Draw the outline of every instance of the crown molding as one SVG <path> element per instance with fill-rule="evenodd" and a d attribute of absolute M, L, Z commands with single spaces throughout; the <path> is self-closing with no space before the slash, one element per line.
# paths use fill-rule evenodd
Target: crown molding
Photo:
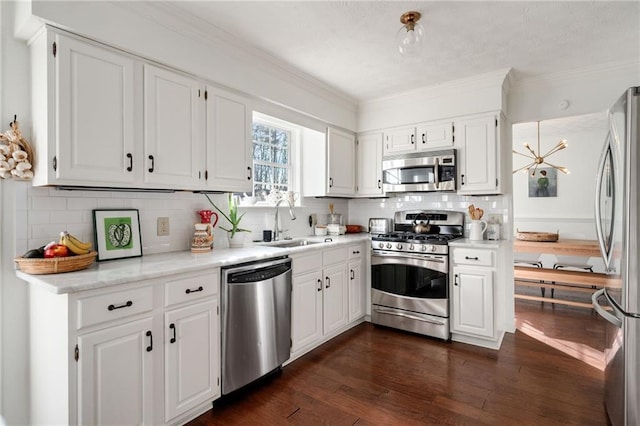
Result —
<path fill-rule="evenodd" d="M 475 90 L 493 87 L 502 89 L 505 79 L 510 78 L 511 67 L 470 77 L 449 81 L 435 85 L 422 87 L 402 92 L 391 95 L 363 101 L 359 103 L 359 107 L 368 106 L 372 106 L 376 104 L 387 104 L 395 102 L 405 103 L 409 99 L 428 99 L 441 97 L 454 91 L 459 92 L 467 90 Z"/>
<path fill-rule="evenodd" d="M 324 82 L 245 42 L 196 15 L 186 12 L 178 6 L 174 5 L 169 2 L 113 2 L 114 5 L 135 13 L 176 34 L 213 47 L 224 50 L 225 54 L 243 62 L 253 63 L 256 68 L 333 103 L 339 104 L 347 109 L 356 112 L 357 100 Z"/>
<path fill-rule="evenodd" d="M 560 85 L 566 84 L 567 81 L 576 80 L 577 78 L 592 77 L 597 77 L 604 73 L 635 73 L 635 75 L 640 75 L 640 59 L 628 61 L 614 61 L 581 68 L 535 76 L 516 79 L 513 84 L 512 89 L 516 91 L 539 87 L 539 86 Z"/>

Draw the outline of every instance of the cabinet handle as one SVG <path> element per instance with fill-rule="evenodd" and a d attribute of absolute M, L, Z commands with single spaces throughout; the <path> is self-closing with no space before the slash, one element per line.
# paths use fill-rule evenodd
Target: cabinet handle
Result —
<path fill-rule="evenodd" d="M 426 138 L 426 134 L 424 133 L 422 133 L 422 143 L 424 144 L 426 143 L 425 136 Z"/>
<path fill-rule="evenodd" d="M 461 185 L 462 185 L 466 184 L 464 182 L 464 174 L 461 174 Z"/>
<path fill-rule="evenodd" d="M 333 180 L 330 176 L 329 181 L 329 188 L 332 188 L 333 186 Z"/>
<path fill-rule="evenodd" d="M 129 300 L 129 301 L 120 305 L 109 304 L 108 309 L 110 311 L 116 310 L 114 309 L 119 309 L 123 308 L 130 307 L 132 306 L 133 302 Z"/>
<path fill-rule="evenodd" d="M 458 274 L 455 274 L 454 279 L 454 285 L 457 286 L 458 286 Z"/>
<path fill-rule="evenodd" d="M 169 326 L 172 332 L 172 336 L 170 340 L 171 345 L 172 344 L 176 342 L 176 330 L 174 322 L 173 324 L 172 322 Z"/>
<path fill-rule="evenodd" d="M 317 290 L 318 292 L 322 291 L 322 281 L 323 280 L 319 279 L 316 281 L 318 282 L 318 286 Z"/>
<path fill-rule="evenodd" d="M 203 287 L 201 286 L 200 286 L 196 289 L 186 289 L 186 294 L 194 293 L 195 292 L 199 292 L 203 291 Z"/>
<path fill-rule="evenodd" d="M 149 154 L 148 159 L 151 160 L 151 166 L 148 170 L 151 174 L 154 171 L 155 167 L 155 163 L 154 156 Z"/>
<path fill-rule="evenodd" d="M 411 136 L 411 144 L 414 144 L 415 142 L 415 136 L 413 133 Z"/>
<path fill-rule="evenodd" d="M 127 155 L 126 155 L 129 160 L 129 166 L 127 167 L 127 171 L 131 172 L 133 168 L 133 157 L 131 153 L 127 153 Z"/>
<path fill-rule="evenodd" d="M 252 175 L 251 171 L 252 171 L 251 167 L 247 167 L 248 173 L 247 179 L 250 180 L 251 180 L 252 176 L 250 175 Z"/>
<path fill-rule="evenodd" d="M 52 161 L 53 163 L 53 170 L 56 171 L 57 171 L 57 156 L 54 156 Z"/>
<path fill-rule="evenodd" d="M 382 180 L 378 179 L 377 184 L 378 189 L 381 189 L 381 181 Z"/>
<path fill-rule="evenodd" d="M 473 260 L 477 261 L 480 259 L 477 257 L 473 257 L 465 256 L 465 259 L 468 260 Z"/>
<path fill-rule="evenodd" d="M 153 347 L 153 340 L 152 333 L 151 331 L 147 331 L 146 334 L 146 336 L 148 336 L 150 341 L 149 344 L 149 346 L 147 346 L 146 351 L 148 352 L 152 351 Z"/>
<path fill-rule="evenodd" d="M 350 276 L 351 274 L 350 279 L 352 280 L 356 279 L 355 278 L 354 270 L 352 268 L 350 271 Z"/>
<path fill-rule="evenodd" d="M 328 288 L 326 289 L 330 288 L 330 279 L 329 277 L 325 277 L 325 279 L 327 283 L 325 287 L 326 288 Z"/>
<path fill-rule="evenodd" d="M 354 251 L 351 253 L 356 254 L 360 254 L 360 251 Z"/>

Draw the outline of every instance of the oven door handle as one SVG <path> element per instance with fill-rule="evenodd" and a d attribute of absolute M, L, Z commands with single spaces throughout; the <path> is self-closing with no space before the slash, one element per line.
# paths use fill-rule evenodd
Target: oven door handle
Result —
<path fill-rule="evenodd" d="M 439 321 L 420 317 L 392 310 L 373 308 L 377 313 L 397 316 L 410 319 L 438 325 L 444 325 L 444 322 Z"/>

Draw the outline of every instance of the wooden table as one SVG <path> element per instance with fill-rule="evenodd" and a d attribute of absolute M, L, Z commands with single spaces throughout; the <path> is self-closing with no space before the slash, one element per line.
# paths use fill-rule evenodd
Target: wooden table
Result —
<path fill-rule="evenodd" d="M 597 240 L 571 239 L 560 239 L 555 242 L 541 242 L 514 240 L 513 246 L 514 252 L 529 253 L 541 253 L 559 255 L 577 256 L 586 257 L 601 257 L 600 247 Z"/>
<path fill-rule="evenodd" d="M 514 266 L 514 280 L 521 285 L 555 289 L 563 288 L 568 290 L 591 293 L 597 289 L 602 288 L 612 277 L 603 274 L 587 272 L 545 268 L 537 268 Z M 555 242 L 541 242 L 514 240 L 514 252 L 589 257 L 601 257 L 600 247 L 596 240 L 571 239 L 560 239 Z M 591 308 L 590 304 L 566 300 L 516 294 L 516 298 L 531 300 L 544 301 Z"/>

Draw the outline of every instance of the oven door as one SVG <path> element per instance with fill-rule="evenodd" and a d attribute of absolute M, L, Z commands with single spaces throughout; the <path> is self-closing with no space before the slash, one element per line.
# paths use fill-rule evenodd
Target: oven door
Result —
<path fill-rule="evenodd" d="M 372 287 L 372 304 L 385 307 L 402 309 L 408 311 L 448 318 L 449 314 L 448 296 L 449 292 L 448 277 L 448 261 L 446 257 L 438 257 L 375 251 L 371 256 Z"/>

